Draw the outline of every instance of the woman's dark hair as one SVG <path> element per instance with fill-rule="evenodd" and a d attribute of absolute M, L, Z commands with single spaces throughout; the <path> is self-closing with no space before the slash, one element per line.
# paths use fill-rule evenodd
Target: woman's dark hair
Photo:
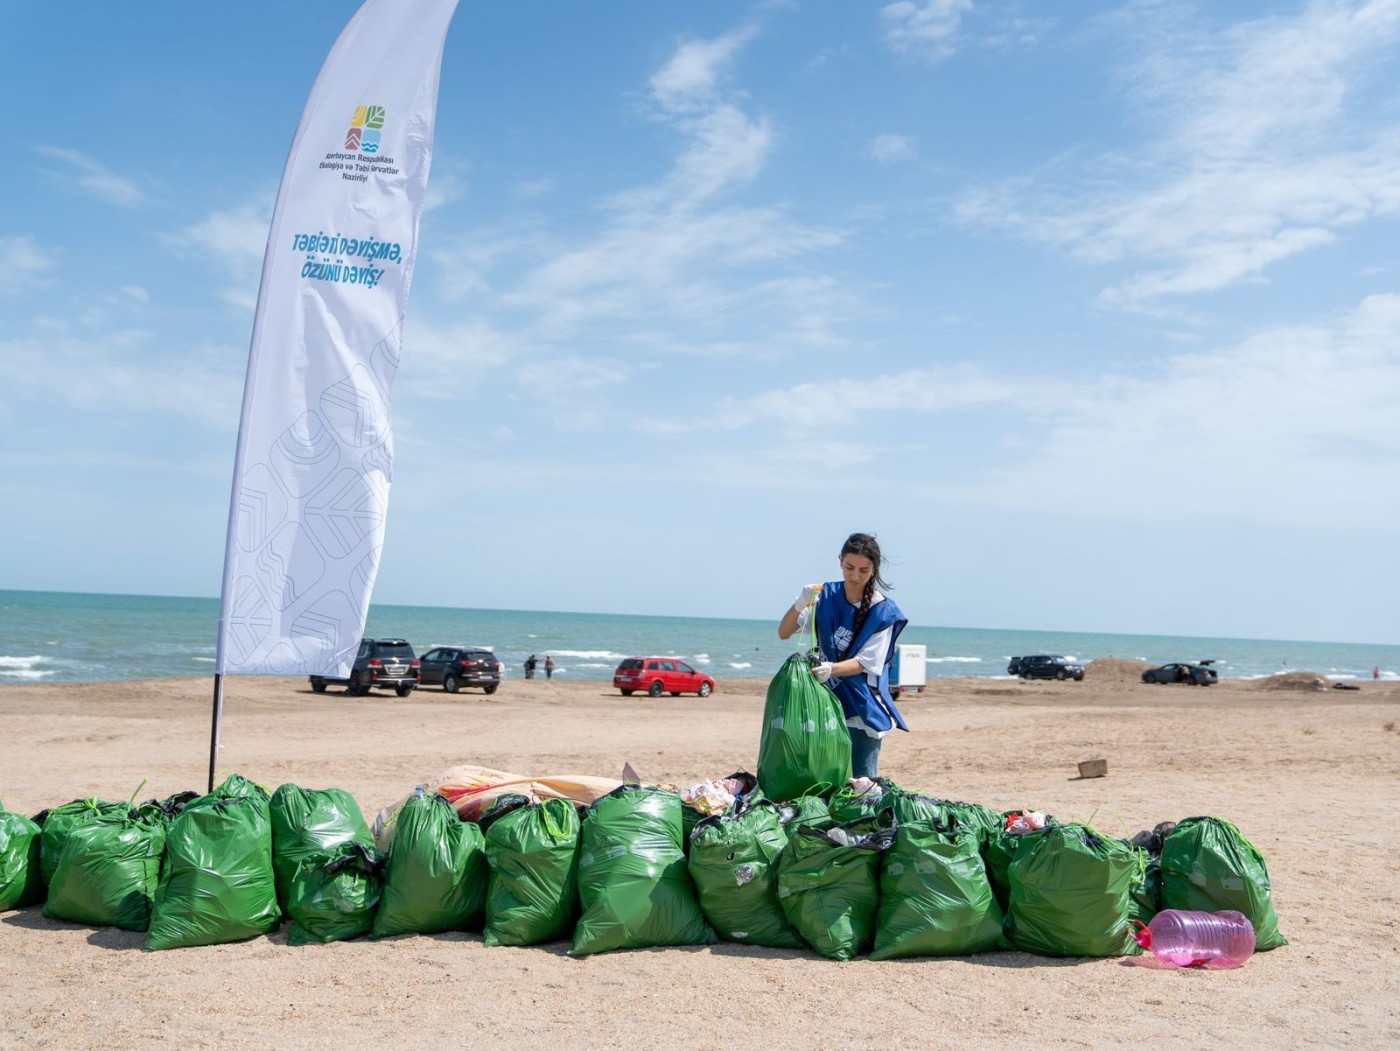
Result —
<path fill-rule="evenodd" d="M 883 592 L 893 590 L 892 586 L 881 577 L 881 552 L 875 534 L 853 533 L 846 540 L 841 549 L 839 557 L 843 559 L 846 555 L 851 554 L 867 558 L 872 562 L 873 571 L 870 578 L 865 584 L 861 603 L 856 615 L 851 641 L 840 659 L 847 659 L 859 636 L 869 615 L 874 591 L 877 587 Z"/>

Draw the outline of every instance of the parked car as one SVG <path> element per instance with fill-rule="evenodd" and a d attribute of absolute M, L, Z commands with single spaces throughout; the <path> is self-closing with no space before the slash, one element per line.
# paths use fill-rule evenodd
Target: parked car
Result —
<path fill-rule="evenodd" d="M 367 694 L 370 688 L 394 689 L 399 697 L 406 697 L 419 683 L 420 664 L 409 642 L 399 638 L 362 639 L 348 678 L 340 678 L 311 675 L 310 680 L 311 689 L 318 693 L 325 692 L 327 685 L 345 685 L 350 696 L 361 696 Z"/>
<path fill-rule="evenodd" d="M 1082 665 L 1063 656 L 1051 655 L 1030 655 L 1011 658 L 1008 668 L 1008 674 L 1013 674 L 1025 679 L 1052 679 L 1063 680 L 1071 678 L 1077 681 L 1083 680 L 1084 670 Z"/>
<path fill-rule="evenodd" d="M 502 664 L 491 651 L 480 647 L 435 647 L 420 658 L 420 681 L 422 685 L 441 685 L 446 692 L 453 693 L 464 687 L 480 687 L 487 695 L 496 692 L 501 679 Z"/>
<path fill-rule="evenodd" d="M 1216 683 L 1218 679 L 1217 672 L 1209 666 L 1212 661 L 1202 661 L 1194 663 L 1171 663 L 1143 671 L 1141 678 L 1144 683 L 1166 684 L 1171 683 L 1188 683 L 1192 685 L 1210 685 Z"/>
<path fill-rule="evenodd" d="M 678 697 L 681 693 L 696 693 L 701 697 L 708 697 L 714 689 L 714 680 L 682 661 L 671 657 L 624 658 L 615 671 L 613 685 L 626 697 L 643 690 L 655 698 L 666 692 Z"/>

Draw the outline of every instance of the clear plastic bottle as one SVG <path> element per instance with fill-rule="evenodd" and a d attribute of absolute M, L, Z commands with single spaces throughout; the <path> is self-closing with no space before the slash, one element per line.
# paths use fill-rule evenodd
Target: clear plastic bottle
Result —
<path fill-rule="evenodd" d="M 425 786 L 420 784 L 420 785 L 415 786 L 414 793 L 415 797 L 420 798 L 424 797 L 425 793 Z"/>
<path fill-rule="evenodd" d="M 1253 954 L 1255 946 L 1255 932 L 1250 920 L 1240 912 L 1230 910 L 1211 912 L 1167 909 L 1157 913 L 1148 926 L 1138 923 L 1139 929 L 1134 935 L 1139 944 L 1167 964 L 1178 967 L 1199 967 L 1222 969 L 1239 967 Z"/>

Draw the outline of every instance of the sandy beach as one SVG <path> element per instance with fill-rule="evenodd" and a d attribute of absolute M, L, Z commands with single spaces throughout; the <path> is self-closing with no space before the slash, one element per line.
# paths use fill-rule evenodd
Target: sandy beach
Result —
<path fill-rule="evenodd" d="M 1400 684 L 1364 683 L 1359 690 L 1317 690 L 1303 676 L 1201 687 L 1141 685 L 1128 670 L 1103 665 L 1081 683 L 941 680 L 901 702 L 913 732 L 887 739 L 880 770 L 903 786 L 1003 809 L 1027 806 L 1124 836 L 1167 820 L 1208 813 L 1231 819 L 1265 854 L 1286 945 L 1230 972 L 1161 971 L 1134 960 L 1049 959 L 1011 951 L 954 959 L 836 964 L 809 953 L 713 945 L 567 958 L 565 945 L 486 949 L 474 933 L 290 948 L 284 930 L 243 944 L 143 953 L 141 934 L 48 921 L 37 908 L 0 914 L 0 1047 L 205 1047 L 530 1046 L 684 1048 L 741 1047 L 1130 1046 L 1167 1039 L 1186 1046 L 1389 1047 L 1400 1045 L 1400 908 L 1394 857 L 1400 795 Z M 712 698 L 624 698 L 599 683 L 508 680 L 494 696 L 421 690 L 410 697 L 314 695 L 303 680 L 240 678 L 227 682 L 219 777 L 238 772 L 267 786 L 344 787 L 370 818 L 417 783 L 461 762 L 533 774 L 576 773 L 617 776 L 627 760 L 647 779 L 683 785 L 755 766 L 765 680 L 722 680 Z M 87 796 L 143 799 L 206 787 L 212 680 L 180 679 L 111 684 L 0 686 L 0 801 L 21 814 Z M 1108 777 L 1077 779 L 1078 760 L 1106 758 Z"/>

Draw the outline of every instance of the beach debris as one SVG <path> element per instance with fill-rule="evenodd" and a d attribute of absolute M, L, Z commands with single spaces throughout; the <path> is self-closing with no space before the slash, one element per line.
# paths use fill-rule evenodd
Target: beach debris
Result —
<path fill-rule="evenodd" d="M 1107 760 L 1102 758 L 1087 760 L 1077 763 L 1080 779 L 1086 779 L 1103 777 L 1107 775 Z"/>
<path fill-rule="evenodd" d="M 1010 812 L 1006 815 L 1004 831 L 1014 835 L 1019 835 L 1045 828 L 1048 818 L 1045 813 L 1027 810 Z"/>

